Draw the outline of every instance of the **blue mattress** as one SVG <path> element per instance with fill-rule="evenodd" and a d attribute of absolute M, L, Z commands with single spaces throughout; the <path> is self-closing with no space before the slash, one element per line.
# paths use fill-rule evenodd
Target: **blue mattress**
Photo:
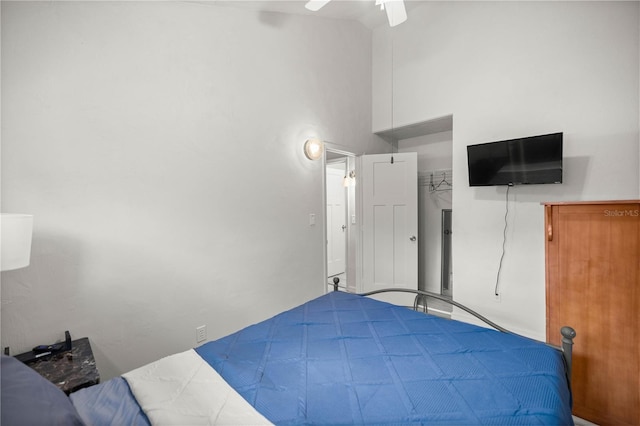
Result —
<path fill-rule="evenodd" d="M 563 357 L 559 351 L 533 340 L 459 322 L 444 319 L 348 293 L 333 292 L 272 318 L 195 349 L 233 387 L 266 418 L 277 425 L 304 424 L 443 424 L 452 425 L 505 424 L 513 425 L 526 424 L 572 425 L 570 392 L 566 377 Z M 116 378 L 102 384 L 78 391 L 70 396 L 86 424 L 148 425 L 148 420 L 139 408 L 124 379 Z"/>

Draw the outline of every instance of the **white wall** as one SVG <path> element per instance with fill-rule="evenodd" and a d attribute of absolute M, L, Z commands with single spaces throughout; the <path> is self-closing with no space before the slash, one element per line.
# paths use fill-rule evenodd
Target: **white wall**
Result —
<path fill-rule="evenodd" d="M 62 338 L 67 328 L 75 338 L 89 335 L 103 380 L 165 355 L 195 346 L 195 328 L 205 323 L 211 340 L 324 293 L 322 164 L 305 159 L 301 145 L 312 135 L 364 152 L 387 151 L 386 144 L 371 134 L 371 32 L 355 22 L 261 13 L 192 2 L 2 2 L 2 211 L 35 214 L 35 223 L 31 267 L 2 274 L 2 344 L 16 353 Z M 318 226 L 309 226 L 309 213 L 317 214 Z"/>
<path fill-rule="evenodd" d="M 374 30 L 373 87 L 373 129 L 389 128 L 391 119 L 390 78 L 393 74 L 393 126 L 399 126 L 450 114 L 454 115 L 453 148 L 454 189 L 453 200 L 454 299 L 474 307 L 499 323 L 537 338 L 545 338 L 545 281 L 542 201 L 639 198 L 639 25 L 639 2 L 590 2 L 429 2 L 413 11 L 407 22 L 391 31 L 384 26 Z M 466 145 L 546 133 L 564 131 L 565 172 L 563 185 L 541 185 L 514 188 L 510 194 L 510 211 L 505 257 L 500 284 L 502 297 L 498 303 L 493 295 L 501 249 L 505 209 L 505 187 L 471 188 L 467 185 Z M 391 69 L 391 51 L 393 55 L 393 73 Z"/>

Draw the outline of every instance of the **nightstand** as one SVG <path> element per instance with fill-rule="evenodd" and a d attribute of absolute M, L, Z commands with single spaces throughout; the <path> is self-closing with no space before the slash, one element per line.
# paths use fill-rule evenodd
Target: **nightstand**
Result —
<path fill-rule="evenodd" d="M 99 376 L 89 340 L 87 337 L 72 341 L 72 349 L 69 351 L 65 351 L 33 361 L 28 361 L 33 359 L 33 352 L 27 352 L 22 354 L 16 355 L 16 358 L 24 362 L 48 380 L 52 382 L 67 394 L 99 383 Z"/>

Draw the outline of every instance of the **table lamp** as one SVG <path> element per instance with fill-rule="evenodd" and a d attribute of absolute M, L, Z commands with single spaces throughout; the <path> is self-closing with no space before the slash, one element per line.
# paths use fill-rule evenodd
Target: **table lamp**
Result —
<path fill-rule="evenodd" d="M 0 247 L 1 271 L 7 271 L 22 268 L 28 266 L 30 262 L 30 258 L 33 223 L 33 216 L 25 214 L 8 214 L 2 213 L 0 216 L 0 229 L 1 243 Z"/>

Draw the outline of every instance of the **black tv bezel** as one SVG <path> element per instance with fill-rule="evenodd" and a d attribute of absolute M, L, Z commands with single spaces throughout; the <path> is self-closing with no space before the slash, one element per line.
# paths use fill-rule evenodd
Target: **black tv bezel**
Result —
<path fill-rule="evenodd" d="M 555 184 L 562 184 L 564 175 L 564 141 L 563 132 L 557 132 L 540 135 L 517 138 L 502 140 L 491 142 L 468 145 L 467 150 L 468 179 L 470 187 L 503 186 L 528 185 Z M 472 182 L 471 164 L 469 152 L 470 148 L 481 146 L 500 144 L 508 145 L 518 142 L 524 142 L 535 143 L 535 140 L 549 137 L 551 136 L 559 136 L 558 143 L 560 147 L 560 180 L 550 181 L 520 182 L 507 182 L 507 181 L 495 183 L 491 182 L 481 183 Z"/>

